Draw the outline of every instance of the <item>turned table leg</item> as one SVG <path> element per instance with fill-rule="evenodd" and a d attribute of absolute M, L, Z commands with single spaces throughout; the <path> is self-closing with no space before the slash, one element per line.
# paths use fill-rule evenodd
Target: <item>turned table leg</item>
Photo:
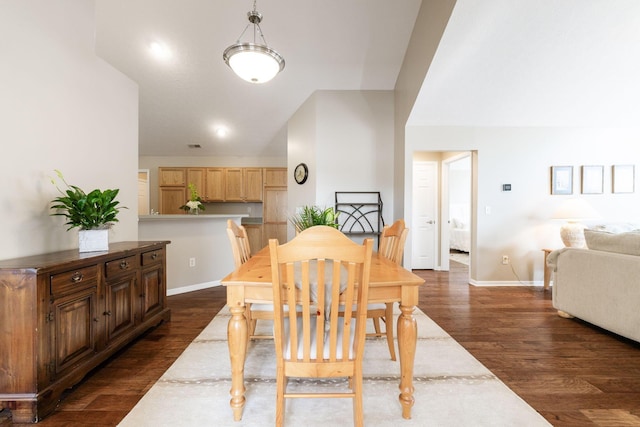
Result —
<path fill-rule="evenodd" d="M 245 310 L 245 306 L 237 306 L 229 308 L 232 315 L 228 325 L 228 342 L 231 366 L 232 382 L 230 393 L 231 397 L 230 403 L 235 421 L 240 421 L 245 403 L 244 368 L 244 364 L 246 356 L 248 335 L 247 321 L 244 314 Z"/>
<path fill-rule="evenodd" d="M 402 406 L 402 416 L 406 419 L 411 419 L 411 409 L 415 402 L 413 395 L 414 390 L 413 383 L 413 372 L 416 348 L 417 334 L 417 324 L 413 314 L 415 306 L 406 306 L 400 305 L 401 314 L 398 319 L 397 328 L 401 375 L 399 400 Z"/>

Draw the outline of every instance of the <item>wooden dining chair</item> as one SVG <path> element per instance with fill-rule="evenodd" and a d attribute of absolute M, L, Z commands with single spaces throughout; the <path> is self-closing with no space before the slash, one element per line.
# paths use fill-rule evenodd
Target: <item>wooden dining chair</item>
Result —
<path fill-rule="evenodd" d="M 236 269 L 246 262 L 251 256 L 251 250 L 249 240 L 246 231 L 244 227 L 229 219 L 227 222 L 227 233 L 231 244 L 232 252 Z M 264 339 L 273 338 L 273 335 L 256 335 L 257 320 L 273 320 L 273 304 L 256 304 L 246 303 L 245 316 L 247 320 L 248 328 L 248 333 L 249 339 Z"/>
<path fill-rule="evenodd" d="M 366 314 L 373 239 L 366 239 L 362 245 L 355 243 L 338 230 L 327 226 L 316 226 L 304 230 L 288 243 L 279 245 L 277 239 L 269 240 L 274 302 L 274 322 L 276 357 L 276 426 L 280 427 L 284 424 L 285 398 L 353 398 L 354 426 L 359 427 L 363 426 L 363 399 L 362 364 L 366 331 Z M 338 391 L 333 388 L 316 392 L 294 392 L 287 383 L 289 377 L 304 378 L 326 378 L 345 377 L 350 380 L 344 390 Z M 300 314 L 286 308 L 293 301 L 301 308 Z"/>
<path fill-rule="evenodd" d="M 404 220 L 400 219 L 391 224 L 384 226 L 380 236 L 380 243 L 378 253 L 399 265 L 401 264 L 406 240 L 409 230 L 405 225 Z M 375 332 L 367 335 L 369 336 L 380 337 L 386 336 L 391 359 L 395 361 L 396 357 L 393 329 L 393 302 L 386 303 L 370 303 L 368 306 L 368 318 L 373 319 L 374 329 Z M 381 324 L 383 321 L 385 325 L 385 331 L 381 332 Z"/>

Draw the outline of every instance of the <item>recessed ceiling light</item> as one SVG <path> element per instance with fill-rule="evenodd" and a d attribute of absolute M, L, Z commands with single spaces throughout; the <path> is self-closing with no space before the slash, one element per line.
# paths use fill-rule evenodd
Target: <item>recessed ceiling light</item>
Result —
<path fill-rule="evenodd" d="M 223 138 L 227 136 L 229 132 L 229 131 L 226 127 L 220 126 L 215 129 L 215 133 L 218 137 Z"/>
<path fill-rule="evenodd" d="M 161 42 L 157 41 L 152 41 L 149 46 L 150 53 L 157 59 L 165 61 L 169 59 L 173 56 L 170 48 L 165 44 Z"/>

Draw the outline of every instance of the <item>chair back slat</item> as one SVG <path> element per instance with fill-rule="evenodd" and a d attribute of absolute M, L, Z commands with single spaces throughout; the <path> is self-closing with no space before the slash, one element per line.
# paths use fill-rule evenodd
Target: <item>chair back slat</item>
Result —
<path fill-rule="evenodd" d="M 378 252 L 383 256 L 389 259 L 396 264 L 401 264 L 406 240 L 410 229 L 406 228 L 404 220 L 400 219 L 391 224 L 383 227 L 380 238 L 380 244 Z"/>
<path fill-rule="evenodd" d="M 249 240 L 246 231 L 244 227 L 229 219 L 227 222 L 227 232 L 231 245 L 235 267 L 238 268 L 248 260 L 251 256 L 251 252 Z"/>

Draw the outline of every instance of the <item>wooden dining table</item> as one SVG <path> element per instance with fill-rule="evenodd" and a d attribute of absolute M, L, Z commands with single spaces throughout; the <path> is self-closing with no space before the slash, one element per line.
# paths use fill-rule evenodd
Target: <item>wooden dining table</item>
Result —
<path fill-rule="evenodd" d="M 228 326 L 228 342 L 231 366 L 232 382 L 230 393 L 231 397 L 230 403 L 235 421 L 241 421 L 245 401 L 244 366 L 248 342 L 248 327 L 245 315 L 245 304 L 250 303 L 273 303 L 273 295 L 269 248 L 265 247 L 220 282 L 227 288 L 227 301 L 231 314 Z M 397 336 L 399 352 L 400 372 L 399 398 L 402 408 L 402 418 L 411 419 L 411 409 L 414 404 L 413 371 L 417 337 L 417 325 L 413 313 L 418 302 L 419 287 L 425 280 L 375 252 L 372 256 L 370 274 L 369 303 L 388 302 L 399 302 L 400 313 L 397 324 Z"/>

